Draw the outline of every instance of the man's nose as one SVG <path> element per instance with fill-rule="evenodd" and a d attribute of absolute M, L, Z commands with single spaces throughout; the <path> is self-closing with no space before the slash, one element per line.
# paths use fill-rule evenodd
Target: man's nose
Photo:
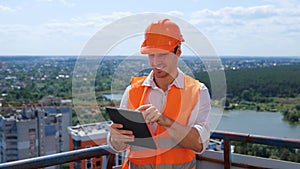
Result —
<path fill-rule="evenodd" d="M 160 64 L 161 63 L 161 59 L 160 58 L 156 53 L 153 57 L 153 64 L 156 65 Z"/>

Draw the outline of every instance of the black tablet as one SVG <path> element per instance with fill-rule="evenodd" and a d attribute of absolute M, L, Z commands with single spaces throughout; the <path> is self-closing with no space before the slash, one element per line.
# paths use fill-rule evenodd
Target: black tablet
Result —
<path fill-rule="evenodd" d="M 156 145 L 149 130 L 147 125 L 141 112 L 132 110 L 117 108 L 110 107 L 106 107 L 106 111 L 110 118 L 114 123 L 118 123 L 123 125 L 123 129 L 133 131 L 135 138 L 134 142 L 127 142 L 127 144 L 128 144 L 145 147 L 147 148 L 156 149 Z"/>

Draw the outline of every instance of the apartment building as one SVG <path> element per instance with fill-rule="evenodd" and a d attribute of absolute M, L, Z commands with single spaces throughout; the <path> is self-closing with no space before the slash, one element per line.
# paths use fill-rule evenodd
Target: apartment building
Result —
<path fill-rule="evenodd" d="M 8 111 L 10 112 L 6 115 L 0 115 L 0 139 L 1 143 L 0 148 L 0 163 L 5 162 L 23 159 L 40 156 L 52 154 L 60 152 L 69 151 L 69 144 L 68 127 L 72 125 L 72 107 L 71 100 L 61 100 L 55 97 L 47 96 L 40 100 L 37 105 L 23 105 L 21 110 Z"/>
<path fill-rule="evenodd" d="M 62 130 L 62 114 L 47 114 L 42 108 L 28 107 L 24 106 L 24 107 L 19 113 L 2 116 L 0 114 L 0 138 L 1 142 L 0 151 L 0 163 L 11 161 L 18 160 L 40 156 L 52 154 L 60 152 L 62 144 L 62 140 L 61 136 Z"/>
<path fill-rule="evenodd" d="M 61 116 L 62 123 L 60 136 L 61 140 L 60 152 L 69 151 L 69 146 L 68 127 L 71 126 L 72 126 L 72 101 L 70 100 L 61 100 L 55 97 L 49 96 L 42 98 L 39 102 L 46 114 L 51 115 L 61 114 L 62 118 Z"/>
<path fill-rule="evenodd" d="M 87 148 L 102 145 L 107 143 L 106 138 L 107 140 L 107 135 L 109 131 L 109 125 L 112 123 L 109 121 L 105 121 L 107 122 L 103 122 L 87 124 L 79 125 L 71 127 L 68 127 L 69 137 L 70 141 L 70 150 L 73 150 Z M 106 157 L 95 157 L 97 158 L 92 158 L 79 161 L 72 162 L 70 165 L 70 169 L 101 169 L 106 166 L 107 161 Z"/>

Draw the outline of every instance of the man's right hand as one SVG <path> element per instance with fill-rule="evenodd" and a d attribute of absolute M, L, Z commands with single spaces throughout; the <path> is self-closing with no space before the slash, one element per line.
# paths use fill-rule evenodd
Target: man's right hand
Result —
<path fill-rule="evenodd" d="M 122 124 L 114 123 L 110 125 L 110 135 L 111 143 L 114 148 L 118 150 L 124 150 L 126 147 L 127 146 L 125 142 L 133 142 L 134 140 L 134 136 L 132 131 L 128 130 L 122 130 L 123 126 Z"/>

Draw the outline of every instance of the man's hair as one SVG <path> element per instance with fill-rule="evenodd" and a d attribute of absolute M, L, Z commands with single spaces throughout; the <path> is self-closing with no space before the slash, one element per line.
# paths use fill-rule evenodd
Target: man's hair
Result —
<path fill-rule="evenodd" d="M 175 55 L 177 52 L 178 48 L 180 48 L 181 44 L 180 42 L 174 49 L 173 52 Z"/>

